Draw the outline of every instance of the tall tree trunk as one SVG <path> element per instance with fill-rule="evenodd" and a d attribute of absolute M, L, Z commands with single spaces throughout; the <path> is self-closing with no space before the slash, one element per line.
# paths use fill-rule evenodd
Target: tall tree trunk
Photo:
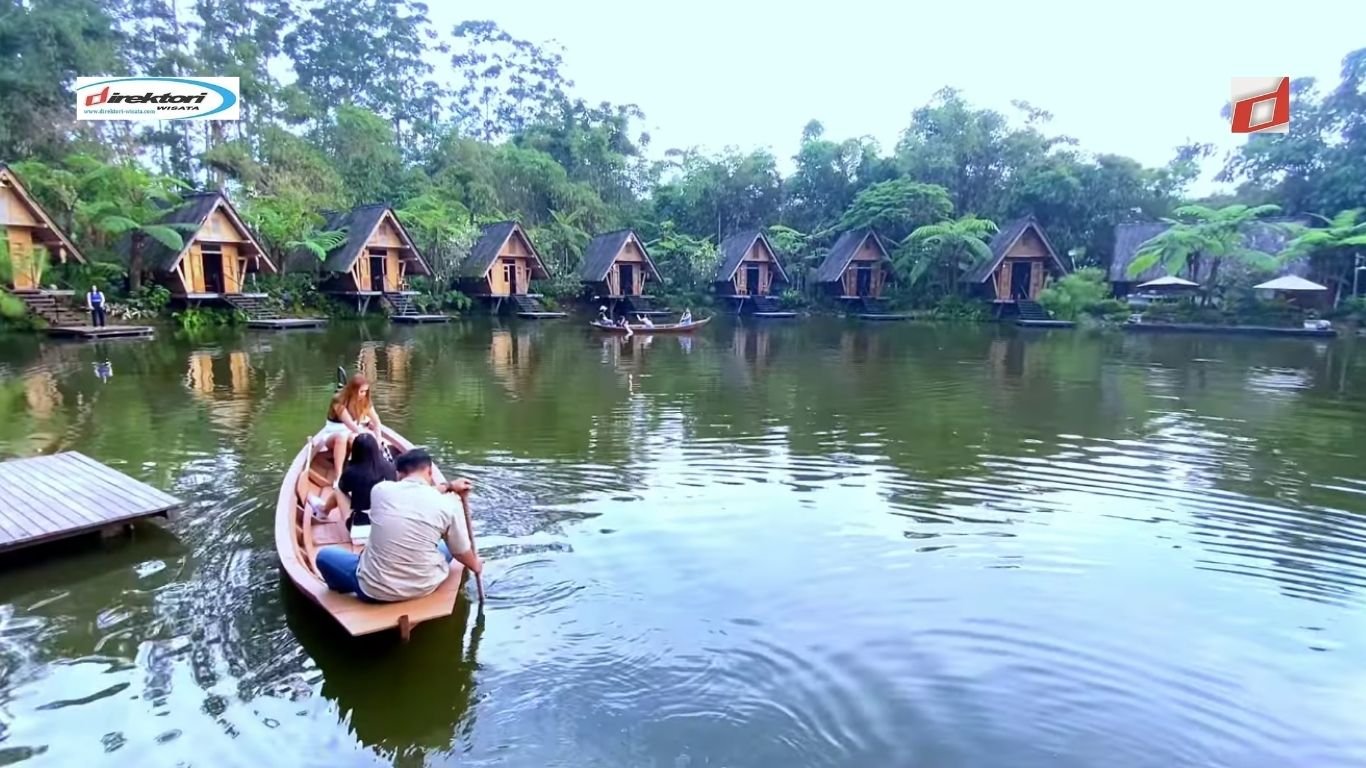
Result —
<path fill-rule="evenodd" d="M 141 289 L 142 283 L 143 260 L 142 253 L 145 237 L 141 232 L 135 230 L 131 233 L 130 242 L 130 251 L 128 267 L 128 284 L 130 293 L 134 293 Z"/>

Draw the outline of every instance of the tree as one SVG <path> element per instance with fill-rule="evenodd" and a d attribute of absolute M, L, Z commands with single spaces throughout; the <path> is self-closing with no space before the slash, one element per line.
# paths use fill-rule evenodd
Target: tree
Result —
<path fill-rule="evenodd" d="M 954 210 L 948 192 L 943 187 L 920 183 L 905 177 L 871 185 L 858 194 L 837 224 L 837 230 L 844 231 L 860 227 L 872 227 L 885 237 L 900 241 L 918 227 L 950 217 Z"/>
<path fill-rule="evenodd" d="M 295 251 L 308 251 L 321 263 L 328 253 L 345 243 L 346 230 L 323 230 L 324 220 L 303 198 L 290 196 L 264 196 L 250 199 L 241 208 L 242 217 L 253 229 L 266 248 L 275 264 L 284 265 Z"/>
<path fill-rule="evenodd" d="M 775 158 L 767 151 L 742 153 L 732 148 L 714 157 L 709 157 L 696 150 L 672 151 L 668 154 L 674 162 L 675 177 L 655 188 L 652 196 L 656 220 L 674 222 L 678 229 L 694 237 L 712 238 L 717 242 L 733 232 L 765 226 L 776 220 L 782 203 L 781 180 Z"/>
<path fill-rule="evenodd" d="M 512 36 L 491 21 L 464 21 L 451 30 L 457 45 L 450 62 L 465 81 L 455 90 L 455 107 L 457 122 L 468 134 L 485 141 L 493 141 L 510 134 L 519 134 L 534 122 L 550 116 L 555 109 L 567 101 L 565 90 L 573 84 L 561 75 L 562 57 L 560 53 Z"/>
<path fill-rule="evenodd" d="M 425 4 L 411 0 L 323 0 L 310 9 L 283 41 L 298 77 L 297 86 L 321 116 L 344 104 L 376 113 L 392 124 L 391 142 L 402 148 L 405 124 L 434 123 L 442 91 L 428 76 L 434 69 L 424 56 L 427 49 L 424 41 L 433 38 Z"/>
<path fill-rule="evenodd" d="M 709 285 L 719 264 L 719 255 L 715 245 L 704 238 L 697 238 L 681 232 L 672 223 L 666 221 L 660 225 L 660 237 L 646 244 L 653 261 L 661 274 L 666 290 L 675 293 L 705 290 Z"/>
<path fill-rule="evenodd" d="M 785 221 L 801 231 L 821 231 L 833 226 L 861 189 L 872 183 L 889 179 L 896 173 L 890 162 L 879 156 L 876 142 L 868 138 L 850 139 L 840 142 L 823 139 L 824 129 L 819 122 L 813 120 L 804 128 L 802 143 L 794 160 L 795 170 L 785 183 Z"/>
<path fill-rule="evenodd" d="M 95 142 L 113 132 L 118 126 L 74 121 L 71 89 L 78 75 L 125 70 L 123 37 L 114 18 L 107 11 L 109 4 L 93 0 L 46 0 L 39 2 L 0 0 L 0 158 L 15 160 L 25 158 L 54 162 L 72 148 L 103 151 Z"/>
<path fill-rule="evenodd" d="M 1158 264 L 1170 274 L 1177 275 L 1187 269 L 1204 287 L 1204 298 L 1206 305 L 1212 300 L 1218 281 L 1220 265 L 1230 259 L 1255 268 L 1267 269 L 1275 266 L 1275 257 L 1246 246 L 1246 237 L 1261 220 L 1280 211 L 1276 205 L 1249 206 L 1238 204 L 1215 209 L 1199 205 L 1182 206 L 1174 211 L 1175 219 L 1164 219 L 1171 227 L 1141 246 L 1128 270 L 1130 277 L 1137 277 Z"/>
<path fill-rule="evenodd" d="M 60 171 L 44 171 L 35 164 L 27 164 L 26 169 L 41 180 L 37 187 L 48 192 L 64 183 L 71 184 L 73 208 L 62 213 L 74 223 L 74 233 L 87 255 L 115 261 L 126 255 L 130 291 L 140 289 L 144 270 L 143 251 L 149 238 L 177 252 L 183 248 L 182 225 L 163 224 L 162 220 L 167 212 L 181 205 L 180 191 L 188 186 L 174 178 L 151 173 L 130 161 L 107 164 L 88 155 L 73 155 L 65 160 L 65 168 Z"/>
<path fill-rule="evenodd" d="M 1330 280 L 1336 283 L 1335 304 L 1340 301 L 1344 291 L 1351 288 L 1360 253 L 1366 250 L 1366 211 L 1356 209 L 1341 212 L 1331 219 L 1319 217 L 1327 226 L 1318 228 L 1305 229 L 1290 241 L 1279 257 L 1285 262 L 1307 258 L 1316 266 L 1315 273 L 1329 276 Z"/>
<path fill-rule="evenodd" d="M 429 190 L 407 201 L 395 213 L 410 233 L 432 269 L 434 281 L 442 285 L 448 284 L 475 241 L 478 234 L 467 209 L 457 201 L 446 198 L 439 190 Z"/>
<path fill-rule="evenodd" d="M 997 231 L 997 226 L 991 221 L 969 215 L 960 218 L 921 226 L 909 235 L 893 255 L 893 265 L 907 287 L 918 286 L 928 274 L 934 282 L 934 291 L 939 297 L 954 294 L 965 273 L 993 257 L 987 242 Z"/>

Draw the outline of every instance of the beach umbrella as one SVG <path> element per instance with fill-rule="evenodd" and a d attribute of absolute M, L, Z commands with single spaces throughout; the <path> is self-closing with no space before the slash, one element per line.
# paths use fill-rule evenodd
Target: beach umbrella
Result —
<path fill-rule="evenodd" d="M 1140 289 L 1155 288 L 1198 288 L 1199 284 L 1189 280 L 1174 276 L 1165 276 L 1143 283 L 1136 287 Z"/>
<path fill-rule="evenodd" d="M 1327 287 L 1294 275 L 1286 275 L 1254 286 L 1254 290 L 1294 292 L 1303 292 L 1326 291 Z"/>

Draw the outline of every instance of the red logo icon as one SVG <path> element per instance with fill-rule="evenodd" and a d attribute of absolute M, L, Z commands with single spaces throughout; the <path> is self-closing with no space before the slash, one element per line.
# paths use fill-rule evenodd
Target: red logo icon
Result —
<path fill-rule="evenodd" d="M 89 107 L 105 103 L 108 100 L 110 88 L 107 86 L 95 93 L 85 97 L 85 106 Z"/>
<path fill-rule="evenodd" d="M 1288 133 L 1290 121 L 1290 77 L 1276 78 L 1234 78 L 1232 82 L 1232 116 L 1231 129 L 1233 133 Z"/>

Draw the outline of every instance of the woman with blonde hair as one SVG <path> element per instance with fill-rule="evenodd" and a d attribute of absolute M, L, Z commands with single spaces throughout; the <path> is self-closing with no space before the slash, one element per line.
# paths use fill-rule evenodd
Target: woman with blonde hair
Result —
<path fill-rule="evenodd" d="M 369 431 L 382 440 L 382 425 L 370 399 L 370 384 L 362 374 L 356 374 L 332 397 L 324 427 L 314 436 L 314 445 L 319 450 L 331 450 L 334 467 L 332 481 L 339 479 L 350 441 L 354 436 Z"/>

